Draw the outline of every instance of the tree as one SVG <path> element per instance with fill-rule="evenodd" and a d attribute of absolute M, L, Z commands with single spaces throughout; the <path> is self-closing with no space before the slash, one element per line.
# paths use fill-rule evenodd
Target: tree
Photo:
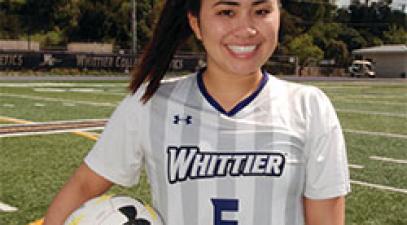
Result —
<path fill-rule="evenodd" d="M 1 17 L 0 24 L 0 38 L 7 39 L 15 39 L 19 37 L 22 32 L 20 23 L 19 18 L 17 15 L 9 15 L 1 11 L 0 12 L 0 19 Z"/>
<path fill-rule="evenodd" d="M 304 28 L 303 28 L 297 25 L 301 22 L 301 18 L 298 17 L 290 14 L 289 12 L 282 8 L 281 13 L 280 28 L 279 37 L 279 41 L 281 44 L 277 50 L 277 51 L 281 51 L 282 55 L 283 54 L 287 51 L 286 47 L 289 42 L 294 38 L 300 35 L 304 32 Z"/>
<path fill-rule="evenodd" d="M 332 0 L 309 0 L 305 1 L 291 0 L 285 0 L 281 2 L 284 10 L 290 14 L 293 18 L 297 18 L 295 22 L 300 29 L 305 30 L 309 29 L 316 23 L 321 21 L 328 22 L 332 22 L 335 16 L 336 5 L 332 4 Z"/>
<path fill-rule="evenodd" d="M 384 43 L 387 44 L 403 44 L 407 45 L 407 32 L 404 28 L 394 25 L 390 27 L 389 31 L 385 31 L 384 34 Z"/>
<path fill-rule="evenodd" d="M 32 33 L 38 32 L 42 32 L 51 30 L 57 25 L 55 22 L 55 18 L 58 13 L 58 7 L 64 3 L 64 0 L 49 0 L 45 1 L 31 0 L 26 0 L 24 4 L 22 5 L 21 9 L 20 14 L 27 30 Z"/>
<path fill-rule="evenodd" d="M 392 26 L 402 27 L 406 28 L 407 25 L 406 20 L 406 13 L 399 10 L 393 10 L 391 7 L 392 0 L 380 0 L 376 1 L 366 2 L 358 0 L 353 0 L 348 10 L 349 14 L 349 27 L 356 29 L 362 36 L 366 41 L 368 46 L 372 46 L 381 44 L 385 43 L 384 38 L 385 40 L 384 34 L 390 30 Z"/>
<path fill-rule="evenodd" d="M 6 0 L 4 1 L 0 1 L 0 38 L 11 39 L 17 39 L 23 32 L 22 25 L 20 20 L 19 11 L 23 3 L 10 0 Z"/>
<path fill-rule="evenodd" d="M 286 54 L 290 54 L 290 51 L 288 47 L 289 43 L 294 39 L 307 32 L 313 27 L 317 24 L 326 23 L 332 22 L 335 17 L 336 6 L 332 4 L 331 5 L 332 1 L 328 0 L 309 0 L 305 1 L 291 0 L 285 0 L 281 2 L 282 6 L 281 13 L 280 40 L 280 44 L 277 53 Z M 316 39 L 317 43 L 321 39 Z M 314 34 L 308 33 L 312 36 Z M 327 24 L 323 26 L 328 26 Z"/>
<path fill-rule="evenodd" d="M 314 42 L 323 50 L 326 50 L 331 42 L 338 38 L 338 37 L 341 32 L 341 25 L 337 23 L 335 23 L 325 24 L 320 22 L 316 24 L 310 29 L 309 34 L 314 38 Z"/>
<path fill-rule="evenodd" d="M 330 41 L 325 52 L 325 58 L 328 59 L 334 59 L 336 65 L 344 66 L 348 64 L 350 60 L 349 59 L 349 52 L 346 45 L 343 41 L 336 40 L 332 40 L 331 43 Z"/>
<path fill-rule="evenodd" d="M 107 42 L 119 42 L 122 38 L 123 33 L 130 34 L 128 26 L 122 27 L 119 19 L 120 18 L 114 15 L 119 13 L 123 3 L 121 1 L 109 0 L 98 1 L 94 0 L 87 1 L 79 1 L 76 6 L 77 8 L 76 13 L 71 14 L 72 18 L 71 19 L 70 26 L 65 29 L 65 31 L 69 41 L 90 41 L 98 42 L 102 41 Z M 128 19 L 127 25 L 130 22 L 128 12 L 120 16 Z"/>
<path fill-rule="evenodd" d="M 343 31 L 347 29 L 343 24 L 335 23 L 326 24 L 318 23 L 310 29 L 309 34 L 314 38 L 314 42 L 320 49 L 324 51 L 324 59 L 334 59 L 337 65 L 345 65 L 348 63 L 349 51 L 346 43 L 339 37 L 343 37 Z"/>
<path fill-rule="evenodd" d="M 131 27 L 132 21 L 132 6 L 131 1 L 113 0 L 89 0 L 87 1 L 79 1 L 75 9 L 72 10 L 76 12 L 72 14 L 70 25 L 66 30 L 66 33 L 69 41 L 101 41 L 110 42 L 122 48 L 130 49 L 132 45 L 132 31 Z M 158 16 L 154 9 L 159 9 L 161 0 L 137 0 L 137 35 L 138 45 L 137 47 L 139 50 L 146 45 L 152 34 L 152 29 Z"/>
<path fill-rule="evenodd" d="M 367 46 L 367 42 L 361 34 L 355 29 L 344 25 L 341 26 L 341 31 L 338 36 L 338 40 L 340 40 L 347 44 L 348 53 L 355 49 L 363 48 L 363 47 Z"/>
<path fill-rule="evenodd" d="M 161 12 L 162 8 L 163 1 L 161 0 L 136 0 L 138 1 L 137 6 L 138 4 L 138 33 L 140 33 L 139 38 L 139 42 L 143 44 L 140 46 L 144 46 L 148 43 L 152 36 L 154 27 L 156 23 L 158 20 L 159 12 Z"/>
<path fill-rule="evenodd" d="M 313 43 L 313 38 L 311 35 L 307 34 L 303 34 L 293 39 L 288 45 L 288 49 L 290 54 L 295 55 L 299 58 L 299 62 L 300 68 L 299 75 L 301 75 L 304 67 L 309 65 L 313 62 L 317 62 L 321 60 L 323 58 L 324 52 L 317 46 Z"/>

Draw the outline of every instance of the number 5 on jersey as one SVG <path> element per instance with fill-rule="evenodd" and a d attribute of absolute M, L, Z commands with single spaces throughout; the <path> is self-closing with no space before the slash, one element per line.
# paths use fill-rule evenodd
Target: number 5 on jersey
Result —
<path fill-rule="evenodd" d="M 239 207 L 239 201 L 236 199 L 211 199 L 214 209 L 214 225 L 238 225 L 238 222 L 234 220 L 224 220 L 222 217 L 222 213 L 225 212 L 237 212 Z"/>

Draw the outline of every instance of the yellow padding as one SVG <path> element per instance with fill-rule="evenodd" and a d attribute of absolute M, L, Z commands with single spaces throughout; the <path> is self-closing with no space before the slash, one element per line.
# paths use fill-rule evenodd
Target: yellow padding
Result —
<path fill-rule="evenodd" d="M 30 124 L 34 122 L 30 121 L 14 118 L 8 117 L 7 117 L 0 116 L 0 121 L 6 122 L 10 122 L 18 124 Z"/>
<path fill-rule="evenodd" d="M 40 219 L 35 221 L 27 225 L 42 225 L 44 223 L 44 219 L 42 218 Z"/>
<path fill-rule="evenodd" d="M 155 211 L 151 206 L 147 205 L 145 205 L 145 207 L 150 214 L 152 216 L 153 220 L 157 220 L 158 218 L 158 216 Z"/>

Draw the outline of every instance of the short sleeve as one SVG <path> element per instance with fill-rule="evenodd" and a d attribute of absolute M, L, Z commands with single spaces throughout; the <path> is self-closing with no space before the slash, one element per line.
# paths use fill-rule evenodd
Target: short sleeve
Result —
<path fill-rule="evenodd" d="M 113 113 L 99 139 L 85 158 L 85 162 L 93 171 L 114 183 L 124 186 L 130 186 L 135 185 L 138 181 L 141 169 L 143 165 L 143 153 L 140 142 L 139 121 L 137 118 L 138 110 L 140 104 L 138 98 L 135 96 L 128 96 L 118 106 Z"/>
<path fill-rule="evenodd" d="M 304 193 L 305 197 L 312 199 L 326 199 L 346 195 L 350 190 L 349 174 L 345 142 L 340 124 L 332 104 L 326 95 L 320 89 L 314 88 L 308 97 L 308 128 L 306 146 L 306 163 L 305 188 Z"/>

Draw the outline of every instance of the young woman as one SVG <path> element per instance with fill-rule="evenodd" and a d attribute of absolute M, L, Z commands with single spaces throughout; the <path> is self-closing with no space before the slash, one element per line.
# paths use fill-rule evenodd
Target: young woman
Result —
<path fill-rule="evenodd" d="M 329 99 L 317 88 L 279 80 L 261 69 L 276 48 L 279 26 L 279 6 L 277 0 L 167 0 L 151 42 L 131 82 L 132 95 L 126 97 L 113 114 L 100 139 L 87 156 L 84 162 L 56 197 L 48 210 L 45 221 L 45 225 L 60 225 L 71 211 L 88 199 L 103 193 L 114 184 L 129 186 L 136 184 L 141 168 L 145 165 L 149 178 L 154 205 L 167 225 L 328 225 L 344 225 L 344 196 L 350 189 L 344 140 L 339 122 Z M 207 67 L 195 74 L 170 82 L 161 82 L 177 46 L 193 34 L 202 42 L 207 54 Z"/>

